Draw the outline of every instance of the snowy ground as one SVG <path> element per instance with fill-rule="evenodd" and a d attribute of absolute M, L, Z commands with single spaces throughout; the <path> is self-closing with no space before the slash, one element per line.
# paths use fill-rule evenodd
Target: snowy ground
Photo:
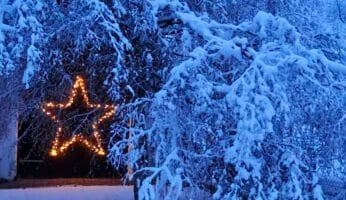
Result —
<path fill-rule="evenodd" d="M 133 186 L 62 186 L 60 187 L 53 187 L 37 188 L 15 189 L 0 189 L 0 199 L 3 200 L 69 200 L 73 199 L 74 200 L 133 200 Z"/>

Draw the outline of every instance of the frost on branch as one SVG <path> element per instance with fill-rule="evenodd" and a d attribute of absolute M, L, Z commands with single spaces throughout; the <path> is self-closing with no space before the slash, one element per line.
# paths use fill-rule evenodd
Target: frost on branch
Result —
<path fill-rule="evenodd" d="M 27 85 L 31 77 L 38 68 L 40 61 L 40 50 L 38 50 L 39 43 L 41 42 L 42 32 L 42 28 L 41 24 L 36 17 L 42 12 L 42 2 L 35 0 L 26 0 L 24 1 L 15 1 L 11 3 L 8 1 L 1 1 L 0 16 L 0 49 L 1 53 L 0 58 L 0 75 L 5 75 L 13 72 L 16 70 L 23 74 L 22 81 Z"/>
<path fill-rule="evenodd" d="M 197 198 L 197 191 L 203 191 L 217 199 L 249 198 L 264 199 L 281 199 L 292 198 L 303 199 L 312 197 L 320 199 L 322 195 L 314 174 L 320 168 L 306 153 L 307 149 L 301 148 L 298 141 L 293 141 L 292 130 L 299 115 L 290 115 L 296 100 L 292 98 L 297 91 L 292 90 L 292 85 L 303 84 L 302 80 L 309 82 L 317 87 L 325 80 L 318 75 L 321 70 L 327 73 L 329 81 L 338 82 L 345 80 L 345 65 L 328 59 L 322 53 L 304 47 L 300 41 L 301 35 L 287 20 L 260 11 L 251 22 L 245 22 L 238 25 L 218 23 L 205 15 L 199 15 L 190 11 L 188 6 L 178 1 L 151 1 L 153 18 L 160 21 L 165 17 L 165 29 L 157 28 L 164 34 L 175 34 L 176 38 L 164 37 L 163 42 L 172 49 L 181 49 L 180 57 L 172 56 L 171 66 L 167 66 L 169 73 L 162 86 L 153 96 L 138 98 L 133 102 L 124 105 L 120 112 L 125 121 L 132 120 L 131 124 L 119 124 L 114 127 L 114 138 L 123 138 L 111 145 L 109 158 L 116 165 L 124 161 L 135 173 L 127 175 L 140 180 L 139 186 L 139 199 L 179 199 L 188 191 Z M 167 22 L 167 16 L 173 19 Z M 185 39 L 185 44 L 178 42 Z M 333 90 L 331 84 L 327 89 Z"/>
<path fill-rule="evenodd" d="M 40 51 L 37 49 L 42 35 L 42 28 L 36 17 L 42 10 L 42 5 L 40 1 L 33 0 L 17 1 L 8 1 L 4 0 L 0 2 L 0 80 L 1 84 L 0 91 L 0 118 L 2 119 L 0 123 L 0 178 L 9 179 L 13 179 L 16 175 L 16 168 L 17 158 L 16 154 L 17 146 L 17 120 L 20 102 L 20 96 L 19 92 L 21 83 L 27 84 L 34 72 L 39 69 L 40 57 Z"/>

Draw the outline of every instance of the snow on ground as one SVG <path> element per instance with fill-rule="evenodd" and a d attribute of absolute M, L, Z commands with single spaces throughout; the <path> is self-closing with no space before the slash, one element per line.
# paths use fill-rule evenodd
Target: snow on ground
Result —
<path fill-rule="evenodd" d="M 120 200 L 133 200 L 133 186 L 62 186 L 60 187 L 32 188 L 20 189 L 0 189 L 0 199 L 3 200 L 65 200 Z"/>

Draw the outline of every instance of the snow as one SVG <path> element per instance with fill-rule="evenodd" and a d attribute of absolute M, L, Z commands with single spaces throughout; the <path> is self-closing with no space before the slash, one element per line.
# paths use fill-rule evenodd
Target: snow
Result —
<path fill-rule="evenodd" d="M 39 59 L 41 55 L 40 53 L 35 46 L 31 45 L 27 50 L 28 57 L 27 62 L 27 67 L 24 72 L 23 79 L 23 83 L 25 83 L 26 88 L 29 88 L 29 82 L 31 79 L 31 78 L 38 69 L 35 66 L 35 64 Z"/>
<path fill-rule="evenodd" d="M 253 22 L 251 27 L 249 27 L 251 31 L 257 32 L 258 30 L 258 36 L 263 39 L 267 38 L 271 40 L 273 39 L 279 41 L 283 42 L 292 43 L 292 44 L 297 42 L 300 36 L 295 29 L 286 19 L 278 17 L 274 17 L 274 16 L 268 13 L 261 11 L 259 11 L 255 17 L 254 16 Z M 272 27 L 276 27 L 276 31 L 272 31 Z"/>
<path fill-rule="evenodd" d="M 315 20 L 310 9 L 323 16 L 312 4 L 313 0 L 287 2 L 283 8 L 283 1 L 275 1 L 275 11 L 262 7 L 268 0 L 255 1 L 250 11 L 242 1 L 213 1 L 155 0 L 141 1 L 139 8 L 135 4 L 140 1 L 109 1 L 105 2 L 97 0 L 85 1 L 69 1 L 69 14 L 61 13 L 48 3 L 38 1 L 35 7 L 41 14 L 33 12 L 32 3 L 24 4 L 17 0 L 14 13 L 22 13 L 13 24 L 4 19 L 4 8 L 10 1 L 1 1 L 0 12 L 0 62 L 0 69 L 5 72 L 11 69 L 20 69 L 23 84 L 29 87 L 30 79 L 37 77 L 38 85 L 41 79 L 39 71 L 49 74 L 51 69 L 64 70 L 64 66 L 55 65 L 65 60 L 52 53 L 56 45 L 63 55 L 68 49 L 48 38 L 52 35 L 64 36 L 66 31 L 71 34 L 76 44 L 72 46 L 73 57 L 79 55 L 91 44 L 98 51 L 90 50 L 90 60 L 83 64 L 96 73 L 93 64 L 106 61 L 112 66 L 105 66 L 105 72 L 113 71 L 104 81 L 117 105 L 122 99 L 123 90 L 128 90 L 133 98 L 120 104 L 118 111 L 119 117 L 113 127 L 114 139 L 121 135 L 121 140 L 111 144 L 109 157 L 114 166 L 119 167 L 122 161 L 133 169 L 135 174 L 143 173 L 145 177 L 139 189 L 139 195 L 145 199 L 176 199 L 185 195 L 191 199 L 192 194 L 186 194 L 182 183 L 190 183 L 191 187 L 213 185 L 217 190 L 212 196 L 216 199 L 237 199 L 241 198 L 258 199 L 305 199 L 311 193 L 318 199 L 322 198 L 322 189 L 315 180 L 313 190 L 307 189 L 306 184 L 310 184 L 311 173 L 323 158 L 333 165 L 331 170 L 343 173 L 345 164 L 343 145 L 344 140 L 345 96 L 346 55 L 344 38 L 346 31 L 338 24 L 322 26 L 323 21 Z M 64 188 L 9 190 L 0 194 L 0 200 L 4 195 L 37 194 L 56 196 L 61 193 L 71 195 L 65 198 L 91 198 L 103 191 L 88 195 L 94 189 L 83 191 L 84 187 Z M 158 19 L 167 11 L 174 20 L 166 25 L 158 27 Z M 8 163 L 0 150 L 0 175 L 9 171 L 10 167 L 1 163 Z M 54 23 L 42 23 L 43 30 L 39 22 L 46 13 L 53 13 Z M 111 49 L 104 58 L 99 55 L 103 45 Z M 51 59 L 56 63 L 50 69 L 43 62 Z M 150 80 L 150 74 L 158 75 L 160 81 Z M 227 179 L 229 167 L 236 172 Z M 119 191 L 110 189 L 110 197 Z M 27 61 L 18 67 L 22 57 Z M 137 91 L 145 91 L 145 99 Z M 143 155 L 149 156 L 143 165 Z M 135 123 L 128 128 L 128 120 Z M 17 32 L 11 37 L 7 37 L 10 32 Z M 0 147 L 9 148 L 0 141 Z M 6 196 L 18 200 L 18 196 Z M 247 193 L 245 198 L 237 195 Z M 324 141 L 325 146 L 315 141 Z M 129 143 L 132 150 L 128 152 Z M 37 199 L 48 199 L 42 196 Z"/>
<path fill-rule="evenodd" d="M 290 85 L 303 74 L 315 82 L 320 83 L 314 72 L 324 67 L 338 73 L 344 73 L 345 66 L 338 61 L 309 50 L 303 43 L 301 29 L 283 17 L 260 11 L 256 14 L 251 22 L 245 21 L 238 25 L 228 24 L 220 24 L 205 14 L 192 11 L 193 7 L 176 0 L 167 1 L 151 0 L 153 19 L 160 14 L 160 9 L 170 9 L 174 16 L 184 24 L 176 30 L 183 32 L 181 38 L 177 37 L 177 44 L 171 41 L 165 41 L 165 47 L 170 47 L 185 56 L 180 60 L 172 57 L 172 66 L 168 67 L 169 73 L 160 90 L 153 94 L 152 103 L 145 114 L 148 119 L 143 126 L 135 123 L 131 140 L 134 149 L 143 152 L 143 149 L 149 150 L 154 161 L 148 167 L 140 168 L 134 173 L 148 172 L 139 189 L 140 198 L 151 199 L 165 193 L 165 199 L 177 199 L 182 192 L 179 184 L 182 180 L 197 185 L 207 184 L 203 174 L 213 171 L 212 179 L 218 179 L 212 183 L 218 189 L 213 195 L 215 199 L 235 199 L 242 198 L 237 194 L 248 193 L 248 199 L 284 199 L 288 198 L 303 199 L 309 195 L 305 185 L 311 178 L 311 174 L 304 172 L 305 164 L 302 159 L 299 148 L 292 150 L 290 146 L 281 145 L 286 138 L 280 138 L 285 126 L 291 121 L 285 116 L 294 116 L 290 113 L 292 100 L 289 95 L 297 91 L 287 91 Z M 235 168 L 236 174 L 231 181 L 215 174 L 226 174 L 223 164 L 217 167 L 203 160 L 205 156 L 217 159 L 219 155 L 223 156 L 224 162 Z M 129 140 L 125 132 L 123 140 L 113 146 L 115 157 L 128 156 L 129 165 L 136 166 L 140 159 L 133 160 L 127 155 L 119 155 L 120 149 L 125 147 Z M 230 136 L 233 144 L 229 145 L 227 135 L 229 131 L 225 127 L 234 126 L 236 134 Z M 142 146 L 139 138 L 147 134 L 146 144 L 151 147 Z M 321 192 L 317 183 L 312 191 L 317 198 Z M 179 176 L 178 169 L 183 171 L 184 176 Z M 229 78 L 226 73 L 234 75 L 233 79 Z M 170 159 L 171 155 L 175 155 L 176 159 Z M 177 29 L 166 27 L 162 29 Z M 181 39 L 183 44 L 179 46 Z M 135 112 L 131 115 L 139 115 Z M 220 136 L 218 139 L 214 133 Z M 191 158 L 192 162 L 185 158 Z M 278 166 L 279 160 L 282 166 Z M 152 183 L 155 178 L 156 184 Z"/>
<path fill-rule="evenodd" d="M 320 61 L 321 62 L 325 65 L 328 66 L 329 69 L 335 72 L 339 72 L 345 74 L 346 74 L 346 66 L 339 63 L 328 60 L 323 53 L 319 50 L 314 49 L 309 51 L 311 56 L 312 56 L 313 60 L 316 62 Z"/>
<path fill-rule="evenodd" d="M 133 186 L 63 186 L 61 187 L 33 188 L 19 189 L 0 189 L 0 200 L 43 200 L 70 200 L 72 199 L 77 200 L 81 199 L 82 200 L 133 200 Z"/>

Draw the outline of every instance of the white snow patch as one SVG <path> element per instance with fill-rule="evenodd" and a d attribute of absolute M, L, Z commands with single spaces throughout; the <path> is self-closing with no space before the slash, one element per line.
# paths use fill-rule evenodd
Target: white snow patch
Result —
<path fill-rule="evenodd" d="M 0 196 L 1 200 L 43 200 L 41 199 L 48 200 L 103 200 L 132 200 L 134 199 L 132 186 L 64 186 L 60 187 L 54 187 L 38 188 L 16 189 L 0 189 Z"/>

